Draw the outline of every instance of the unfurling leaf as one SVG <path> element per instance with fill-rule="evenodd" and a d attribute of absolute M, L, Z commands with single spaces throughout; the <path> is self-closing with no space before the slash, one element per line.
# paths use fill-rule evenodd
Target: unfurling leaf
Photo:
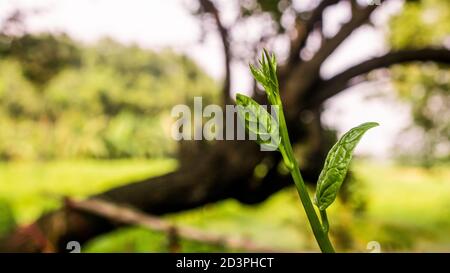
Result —
<path fill-rule="evenodd" d="M 278 123 L 277 119 L 273 116 L 263 107 L 251 98 L 241 94 L 236 94 L 236 100 L 238 107 L 238 114 L 241 120 L 250 134 L 256 135 L 256 142 L 263 146 L 265 148 L 271 150 L 277 150 L 281 139 L 280 139 Z"/>
<path fill-rule="evenodd" d="M 270 55 L 265 49 L 259 62 L 259 67 L 256 67 L 250 64 L 250 70 L 255 80 L 259 82 L 264 88 L 268 97 L 269 101 L 273 104 L 275 104 L 275 98 L 278 92 L 278 81 L 276 73 L 277 68 L 276 59 L 274 54 Z"/>
<path fill-rule="evenodd" d="M 364 133 L 371 128 L 378 126 L 380 124 L 373 122 L 367 122 L 369 123 L 364 123 L 352 129 L 343 135 L 339 141 L 332 147 L 328 154 L 318 180 L 314 202 L 320 210 L 324 210 L 333 203 L 345 177 L 352 157 L 352 153 Z"/>

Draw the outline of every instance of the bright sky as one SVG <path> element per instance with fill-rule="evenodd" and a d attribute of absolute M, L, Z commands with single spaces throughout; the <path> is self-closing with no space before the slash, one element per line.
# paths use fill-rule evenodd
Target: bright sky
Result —
<path fill-rule="evenodd" d="M 108 36 L 125 43 L 136 43 L 145 48 L 159 49 L 169 47 L 189 55 L 214 78 L 219 79 L 223 77 L 224 69 L 221 45 L 218 35 L 214 32 L 209 33 L 201 44 L 199 42 L 200 30 L 199 23 L 188 11 L 185 0 L 76 0 L 0 0 L 0 16 L 4 16 L 15 7 L 34 8 L 42 9 L 43 13 L 28 21 L 29 28 L 34 31 L 62 31 L 81 41 L 93 42 L 104 36 Z M 323 118 L 326 124 L 338 129 L 342 133 L 352 127 L 366 121 L 378 121 L 382 126 L 371 130 L 362 140 L 356 152 L 374 155 L 381 158 L 389 155 L 396 134 L 403 128 L 399 125 L 409 121 L 408 108 L 389 98 L 365 101 L 365 96 L 392 93 L 389 82 L 372 84 L 363 84 L 342 93 L 329 101 Z M 376 30 L 366 27 L 358 30 L 331 56 L 324 65 L 321 72 L 324 77 L 329 77 L 350 66 L 386 51 L 382 27 Z M 326 11 L 324 26 L 325 32 L 331 34 L 336 32 L 340 24 L 349 18 L 344 5 Z M 233 64 L 232 90 L 250 90 L 251 80 L 245 64 Z M 396 1 L 381 8 L 373 17 L 377 25 L 383 26 L 388 16 L 400 9 L 401 5 Z M 232 15 L 232 8 L 225 6 L 228 10 L 224 13 L 225 17 Z M 252 29 L 244 30 L 244 35 L 251 33 Z"/>

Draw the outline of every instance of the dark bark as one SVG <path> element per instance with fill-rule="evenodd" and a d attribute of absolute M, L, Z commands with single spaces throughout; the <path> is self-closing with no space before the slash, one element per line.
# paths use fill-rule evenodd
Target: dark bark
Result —
<path fill-rule="evenodd" d="M 209 0 L 198 0 L 202 8 L 204 13 L 208 13 L 212 15 L 214 19 L 218 32 L 220 36 L 223 48 L 224 58 L 225 75 L 222 87 L 222 100 L 225 105 L 230 102 L 231 75 L 231 51 L 229 37 L 229 32 L 227 28 L 223 24 L 220 18 L 220 14 L 218 10 L 213 3 Z"/>

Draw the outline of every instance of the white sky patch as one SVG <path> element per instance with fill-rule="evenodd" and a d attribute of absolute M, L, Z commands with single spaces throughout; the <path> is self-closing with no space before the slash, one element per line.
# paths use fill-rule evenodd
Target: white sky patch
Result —
<path fill-rule="evenodd" d="M 388 158 L 391 154 L 392 146 L 400 130 L 404 128 L 405 124 L 410 124 L 411 120 L 410 111 L 408 105 L 402 103 L 395 99 L 394 91 L 388 82 L 379 82 L 375 83 L 362 83 L 357 87 L 351 88 L 341 93 L 325 104 L 325 111 L 322 117 L 322 121 L 333 128 L 340 129 L 339 137 L 346 131 L 362 123 L 371 121 L 377 122 L 381 125 L 372 129 L 367 132 L 361 140 L 355 151 L 356 154 L 369 154 L 381 158 Z M 380 95 L 383 96 L 380 98 L 375 98 Z"/>

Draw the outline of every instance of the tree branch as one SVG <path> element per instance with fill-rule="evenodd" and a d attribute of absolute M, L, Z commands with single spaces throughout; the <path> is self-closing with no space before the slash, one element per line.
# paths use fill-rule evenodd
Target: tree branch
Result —
<path fill-rule="evenodd" d="M 320 80 L 319 71 L 322 64 L 336 49 L 339 45 L 349 37 L 354 30 L 367 22 L 371 14 L 378 6 L 374 5 L 355 9 L 349 21 L 343 25 L 336 35 L 324 41 L 319 49 L 315 54 L 312 59 L 293 68 L 286 80 L 284 88 L 287 90 L 284 97 L 288 108 L 298 104 L 307 91 Z M 299 113 L 292 113 L 295 116 Z"/>
<path fill-rule="evenodd" d="M 304 47 L 306 43 L 308 37 L 314 29 L 315 25 L 322 21 L 322 17 L 323 13 L 326 8 L 335 4 L 339 2 L 339 0 L 322 0 L 317 6 L 314 10 L 313 9 L 309 18 L 306 22 L 301 22 L 296 26 L 297 32 L 297 37 L 291 41 L 290 53 L 287 61 L 283 69 L 289 71 L 299 60 L 299 56 L 300 52 Z"/>
<path fill-rule="evenodd" d="M 275 250 L 270 248 L 260 246 L 249 240 L 235 237 L 231 237 L 221 236 L 205 232 L 194 228 L 177 226 L 158 217 L 151 216 L 133 208 L 122 206 L 99 199 L 90 199 L 81 201 L 77 201 L 70 199 L 66 199 L 66 204 L 72 209 L 79 210 L 99 216 L 121 224 L 141 226 L 152 230 L 167 233 L 169 237 L 176 237 L 190 240 L 221 247 L 228 249 L 234 249 L 252 252 L 275 252 Z"/>
<path fill-rule="evenodd" d="M 307 101 L 307 106 L 320 104 L 329 98 L 337 94 L 348 87 L 350 81 L 356 77 L 369 72 L 373 70 L 385 67 L 388 67 L 394 64 L 398 64 L 416 61 L 424 62 L 429 61 L 445 64 L 450 64 L 450 50 L 443 48 L 422 48 L 424 49 L 408 50 L 403 50 L 390 52 L 382 56 L 371 59 L 349 68 L 335 76 L 318 84 L 316 92 L 313 92 L 311 97 Z"/>
<path fill-rule="evenodd" d="M 216 24 L 222 42 L 224 55 L 225 69 L 225 77 L 222 89 L 223 103 L 226 104 L 230 102 L 231 74 L 231 52 L 230 47 L 228 30 L 223 24 L 220 18 L 219 12 L 213 2 L 209 0 L 198 0 L 204 12 L 212 15 Z"/>
<path fill-rule="evenodd" d="M 372 12 L 379 6 L 373 5 L 356 10 L 353 14 L 351 18 L 347 23 L 343 24 L 341 28 L 336 35 L 331 38 L 325 40 L 320 48 L 311 61 L 311 62 L 316 63 L 319 67 L 315 67 L 318 69 L 322 63 L 336 50 L 338 46 L 350 36 L 353 32 L 355 30 L 368 21 Z"/>

